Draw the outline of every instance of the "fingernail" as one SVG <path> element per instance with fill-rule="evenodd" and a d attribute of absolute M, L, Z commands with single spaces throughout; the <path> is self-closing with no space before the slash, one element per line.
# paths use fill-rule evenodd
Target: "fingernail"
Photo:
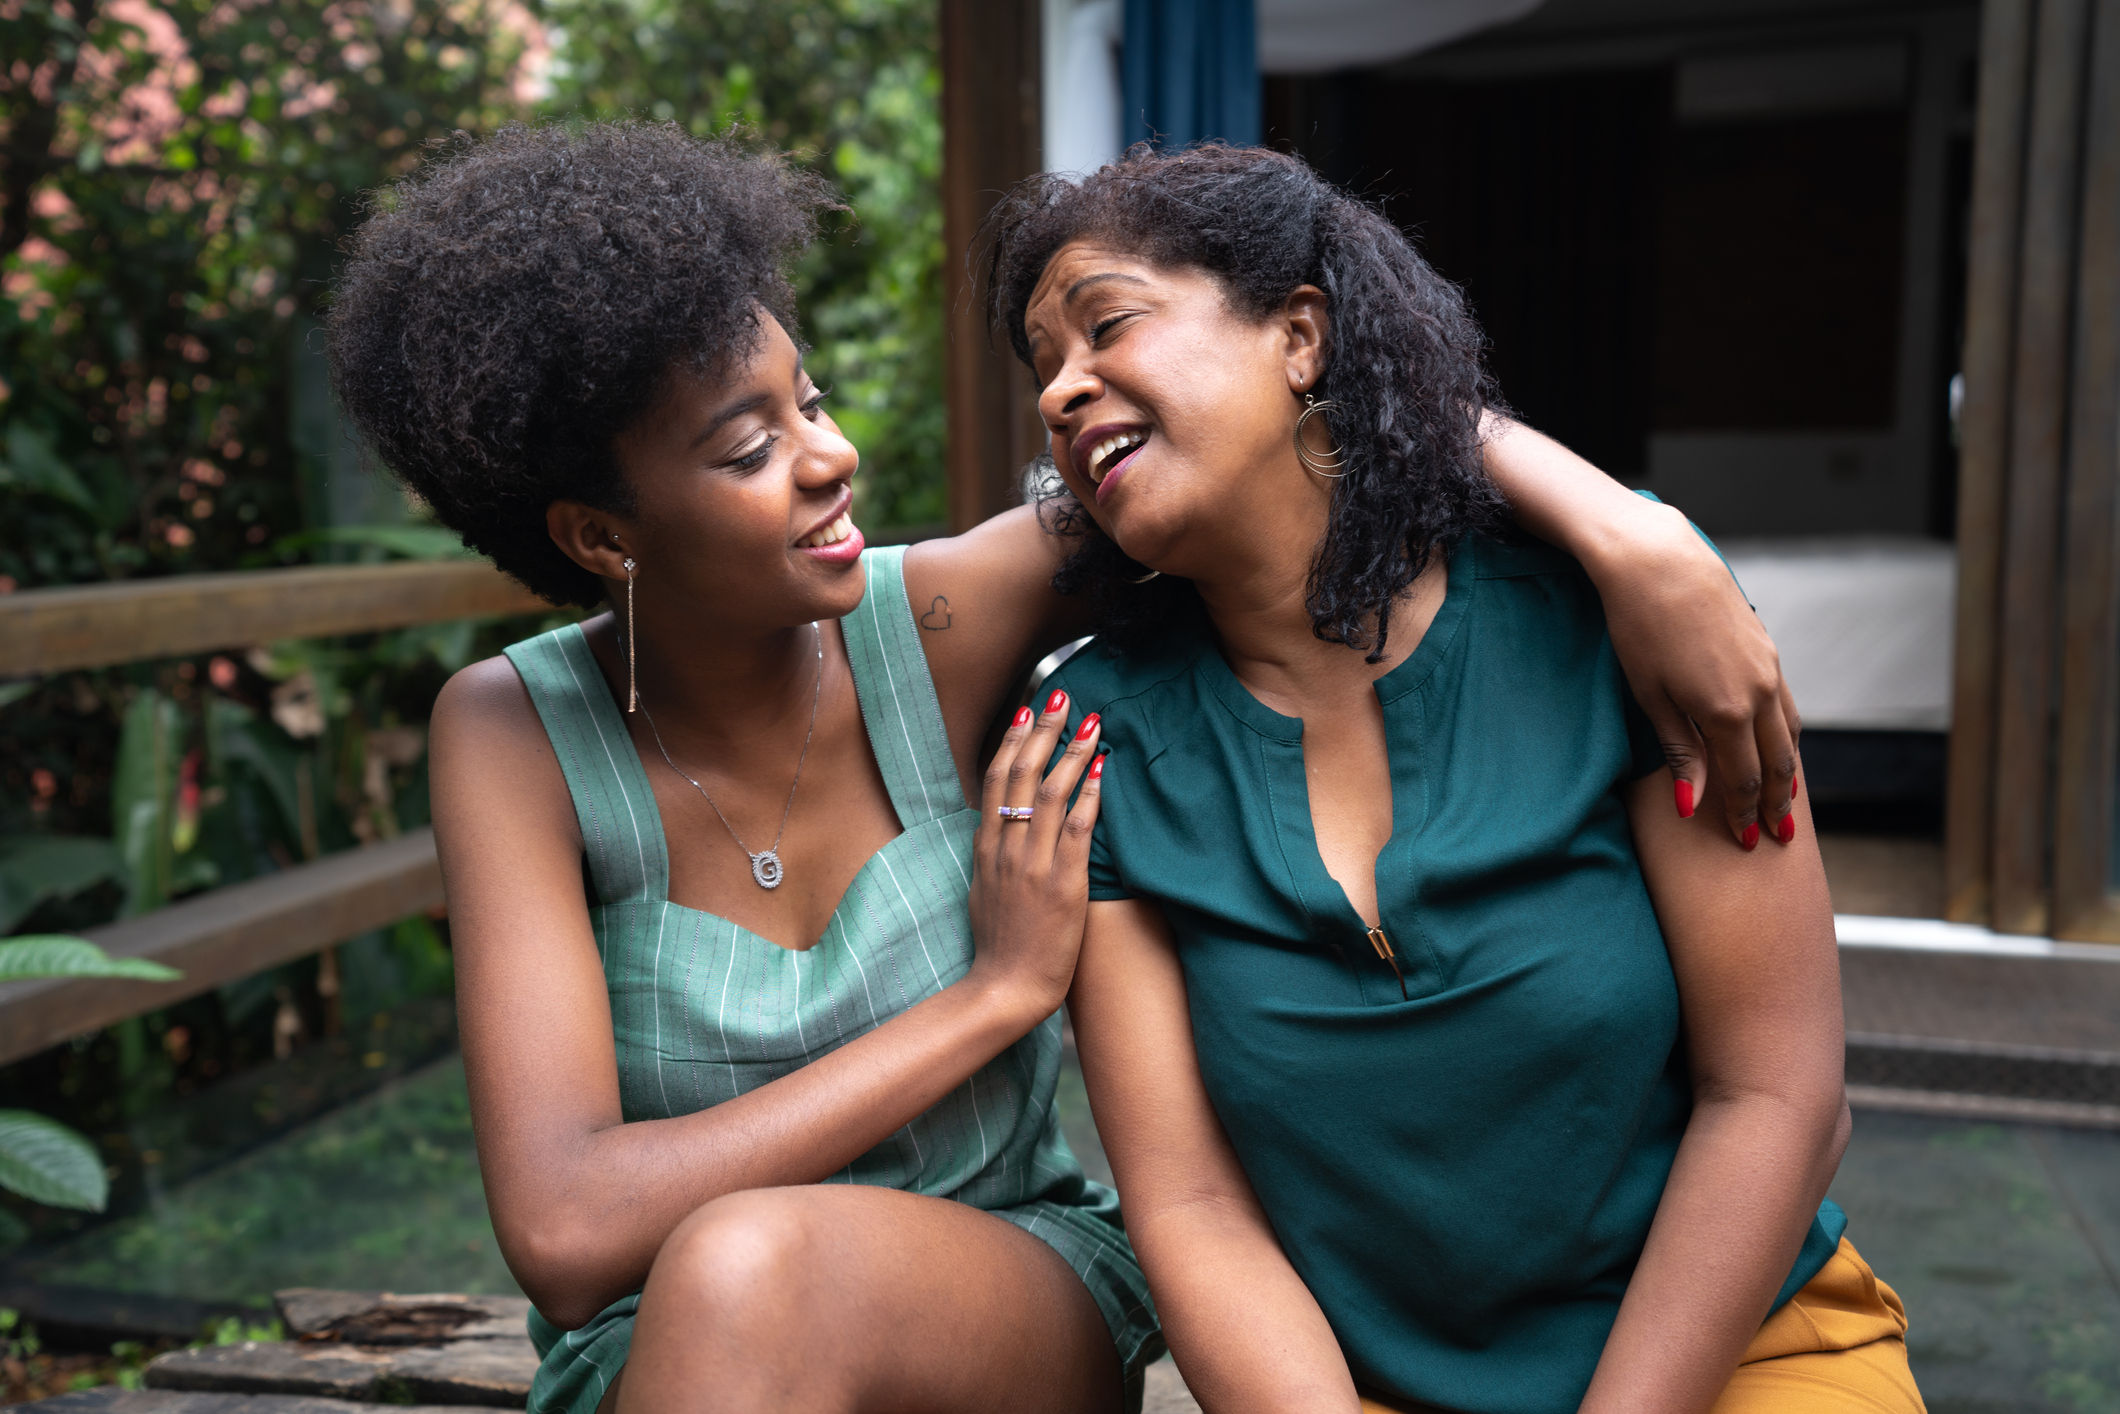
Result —
<path fill-rule="evenodd" d="M 1055 690 L 1048 698 L 1044 710 L 1047 715 L 1060 711 L 1066 700 L 1066 694 L 1060 690 Z"/>
<path fill-rule="evenodd" d="M 1792 778 L 1790 798 L 1792 802 L 1796 799 L 1798 792 L 1800 778 Z"/>
<path fill-rule="evenodd" d="M 1795 824 L 1792 812 L 1784 815 L 1775 827 L 1776 837 L 1782 844 L 1788 844 L 1793 840 L 1795 833 Z"/>
<path fill-rule="evenodd" d="M 1092 781 L 1100 780 L 1104 766 L 1106 754 L 1099 754 L 1093 761 L 1088 773 L 1088 779 Z"/>
<path fill-rule="evenodd" d="M 1028 724 L 1032 719 L 1033 715 L 1031 710 L 1027 705 L 1019 708 L 1011 725 L 1016 728 L 1020 728 Z"/>
<path fill-rule="evenodd" d="M 1078 730 L 1075 740 L 1079 742 L 1088 738 L 1095 730 L 1100 720 L 1099 714 L 1092 713 L 1085 718 Z"/>
<path fill-rule="evenodd" d="M 1742 848 L 1748 851 L 1755 849 L 1761 836 L 1759 826 L 1756 821 L 1747 825 L 1744 830 L 1741 839 Z"/>
<path fill-rule="evenodd" d="M 1675 784 L 1675 801 L 1678 814 L 1683 818 L 1691 818 L 1695 812 L 1694 788 L 1690 780 L 1679 778 Z"/>

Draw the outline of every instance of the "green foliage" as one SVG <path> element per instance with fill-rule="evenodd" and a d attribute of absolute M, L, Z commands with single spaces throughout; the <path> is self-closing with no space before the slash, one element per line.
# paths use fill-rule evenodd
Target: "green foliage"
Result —
<path fill-rule="evenodd" d="M 139 694 L 126 715 L 120 741 L 112 804 L 113 823 L 126 889 L 124 915 L 137 915 L 164 904 L 174 893 L 175 850 L 172 830 L 182 717 L 177 703 L 150 689 Z"/>
<path fill-rule="evenodd" d="M 1 576 L 23 586 L 235 565 L 247 552 L 301 523 L 303 474 L 291 419 L 291 371 L 315 353 L 298 339 L 328 277 L 333 250 L 357 218 L 359 193 L 413 166 L 427 141 L 459 128 L 481 130 L 524 110 L 525 50 L 542 42 L 528 14 L 509 0 L 428 0 L 372 5 L 353 0 L 278 0 L 270 6 L 177 0 L 125 9 L 78 0 L 69 9 L 28 0 L 0 11 L 0 117 L 10 134 L 0 184 L 0 450 Z"/>
<path fill-rule="evenodd" d="M 675 120 L 701 136 L 744 124 L 836 182 L 852 206 L 796 271 L 807 332 L 817 345 L 811 365 L 834 393 L 828 407 L 863 455 L 860 517 L 874 527 L 939 521 L 945 517 L 943 368 L 940 84 L 935 0 L 544 0 L 555 51 L 547 112 Z"/>
<path fill-rule="evenodd" d="M 431 142 L 517 117 L 631 116 L 674 120 L 703 135 L 742 122 L 837 182 L 851 204 L 795 272 L 819 381 L 833 387 L 832 411 L 864 455 L 859 518 L 872 529 L 944 517 L 939 84 L 934 0 L 139 0 L 16 0 L 0 7 L 0 565 L 0 590 L 322 560 L 442 559 L 465 553 L 453 535 L 416 517 L 356 464 L 332 413 L 315 334 L 334 259 L 368 192 L 412 169 Z M 455 623 L 0 685 L 0 931 L 69 932 L 420 826 L 428 821 L 423 723 L 447 674 L 559 618 Z M 446 939 L 423 918 L 341 944 L 338 998 L 316 991 L 317 964 L 296 963 L 0 1071 L 0 1089 L 104 1133 L 176 1086 L 203 1084 L 263 1053 L 288 1023 L 301 1035 L 452 985 Z"/>
<path fill-rule="evenodd" d="M 289 1285 L 362 1290 L 401 1288 L 407 1271 L 416 1271 L 426 1289 L 513 1294 L 518 1289 L 497 1249 L 484 1196 L 460 1057 L 421 1069 L 243 1156 L 167 1189 L 151 1208 L 88 1229 L 64 1245 L 13 1264 L 19 1279 L 229 1303 Z"/>
<path fill-rule="evenodd" d="M 111 978 L 152 981 L 173 981 L 183 976 L 179 970 L 142 958 L 110 958 L 102 949 L 85 939 L 61 935 L 33 935 L 0 940 L 0 983 L 39 978 Z"/>
<path fill-rule="evenodd" d="M 110 840 L 29 833 L 0 838 L 0 933 L 12 929 L 47 899 L 68 899 L 97 884 L 122 875 L 122 860 Z M 8 945 L 0 943 L 0 956 L 4 956 Z"/>
<path fill-rule="evenodd" d="M 56 1121 L 26 1110 L 0 1110 L 0 1187 L 53 1206 L 101 1212 L 108 1201 L 108 1182 L 100 1156 L 86 1138 Z M 105 977 L 171 981 L 181 976 L 175 969 L 140 959 L 112 959 L 87 939 L 45 935 L 0 941 L 0 982 L 39 978 Z"/>
<path fill-rule="evenodd" d="M 0 1186 L 38 1202 L 68 1208 L 101 1211 L 107 1201 L 108 1184 L 100 1156 L 86 1139 L 61 1123 L 30 1111 L 0 1110 Z"/>
<path fill-rule="evenodd" d="M 38 1354 L 43 1347 L 35 1325 L 22 1321 L 19 1311 L 12 1308 L 0 1308 L 0 1358 L 21 1358 Z"/>
<path fill-rule="evenodd" d="M 210 1322 L 206 1335 L 201 1339 L 192 1343 L 191 1348 L 220 1347 L 249 1342 L 276 1342 L 286 1339 L 283 1324 L 275 1318 L 261 1322 L 250 1321 L 238 1316 L 226 1316 Z"/>
<path fill-rule="evenodd" d="M 298 532 L 281 538 L 273 546 L 274 553 L 285 557 L 321 546 L 350 546 L 376 550 L 407 559 L 428 561 L 474 557 L 454 531 L 436 525 L 361 525 L 327 527 Z"/>

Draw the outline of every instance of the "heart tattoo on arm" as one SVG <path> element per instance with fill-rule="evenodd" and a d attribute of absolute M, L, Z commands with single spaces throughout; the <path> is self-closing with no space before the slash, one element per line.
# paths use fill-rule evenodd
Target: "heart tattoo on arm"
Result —
<path fill-rule="evenodd" d="M 951 626 L 952 618 L 947 597 L 938 595 L 933 598 L 930 610 L 919 619 L 919 625 L 924 631 L 945 631 Z"/>

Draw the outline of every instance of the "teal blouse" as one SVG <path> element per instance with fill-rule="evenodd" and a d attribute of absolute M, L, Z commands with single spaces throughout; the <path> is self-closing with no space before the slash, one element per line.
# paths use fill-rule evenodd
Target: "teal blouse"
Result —
<path fill-rule="evenodd" d="M 1092 899 L 1153 898 L 1176 932 L 1202 1075 L 1217 1113 L 1293 1264 L 1321 1304 L 1362 1386 L 1455 1410 L 1564 1414 L 1580 1404 L 1642 1247 L 1692 1107 L 1676 981 L 1633 848 L 1619 788 L 1664 764 L 1651 728 L 1630 697 L 1593 588 L 1575 561 L 1545 546 L 1473 538 L 1450 557 L 1445 601 L 1418 650 L 1375 685 L 1386 723 L 1394 830 L 1375 867 L 1382 926 L 1396 958 L 1384 959 L 1319 855 L 1310 818 L 1299 721 L 1266 708 L 1235 679 L 1202 620 L 1173 626 L 1156 650 L 1122 655 L 1093 643 L 1056 674 L 1076 716 L 1100 711 L 1110 758 L 1091 866 Z M 1816 1273 L 1836 1247 L 1846 1218 L 1825 1203 L 1776 1306 Z"/>

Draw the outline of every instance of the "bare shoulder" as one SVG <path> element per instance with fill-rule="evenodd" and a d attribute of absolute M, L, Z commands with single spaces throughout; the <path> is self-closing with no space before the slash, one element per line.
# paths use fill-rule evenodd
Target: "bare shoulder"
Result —
<path fill-rule="evenodd" d="M 446 837 L 453 825 L 475 815 L 504 811 L 517 820 L 558 828 L 578 851 L 579 835 L 564 777 L 540 717 L 514 665 L 502 655 L 471 664 L 452 676 L 438 695 L 430 723 L 430 754 L 437 825 Z"/>
<path fill-rule="evenodd" d="M 430 721 L 430 735 L 437 766 L 445 769 L 460 758 L 489 763 L 495 754 L 511 755 L 530 748 L 550 757 L 550 746 L 532 700 L 513 664 L 504 656 L 496 656 L 466 666 L 448 680 L 437 697 Z"/>

